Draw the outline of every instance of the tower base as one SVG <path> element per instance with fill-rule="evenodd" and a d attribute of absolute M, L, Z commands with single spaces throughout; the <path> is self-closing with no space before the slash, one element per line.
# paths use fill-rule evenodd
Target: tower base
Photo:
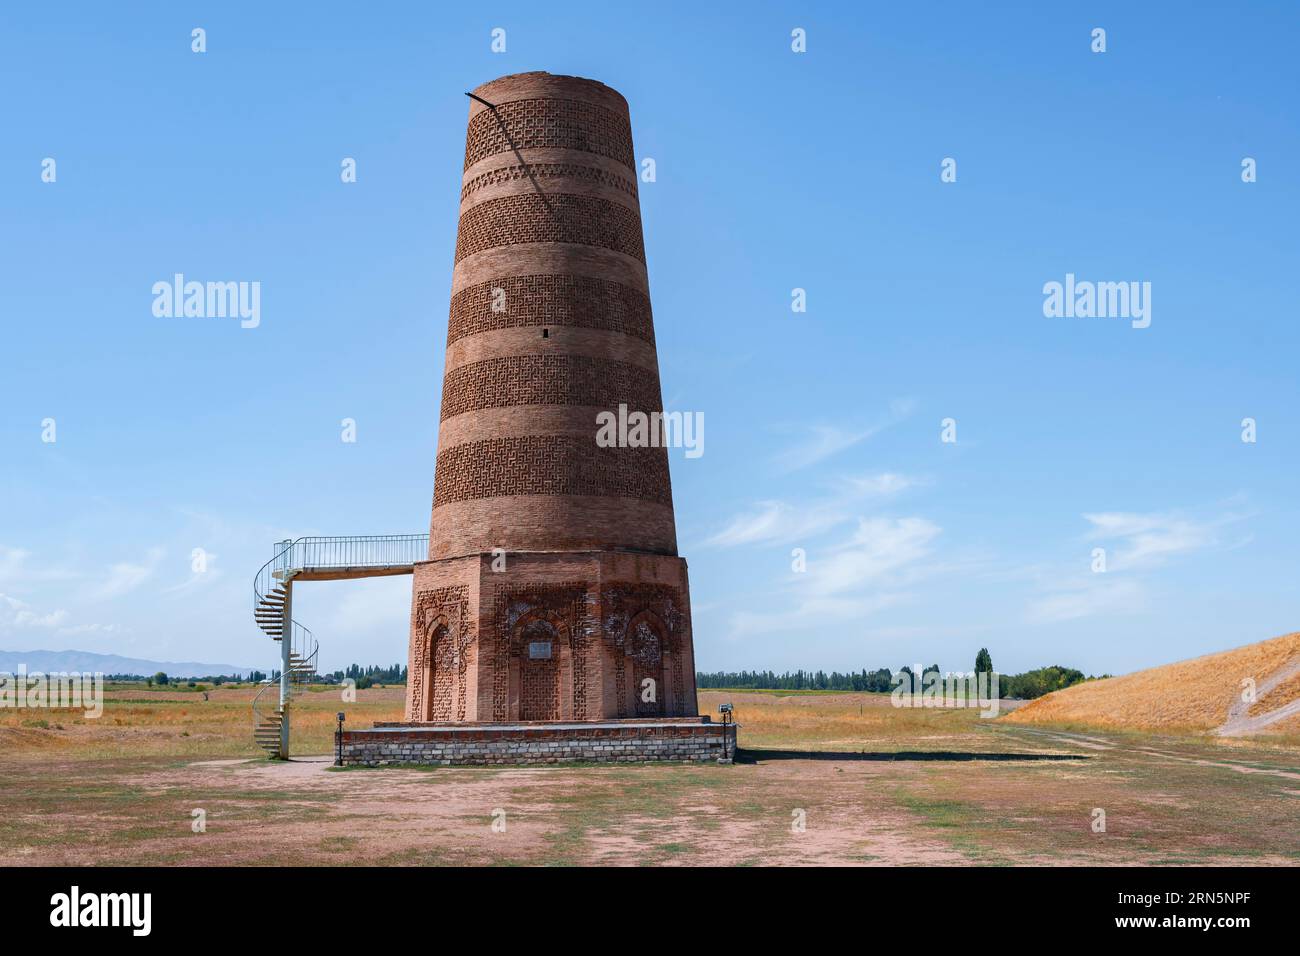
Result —
<path fill-rule="evenodd" d="M 696 717 L 697 709 L 686 561 L 673 555 L 593 551 L 478 554 L 418 563 L 414 572 L 406 721 L 467 723 L 570 722 Z"/>

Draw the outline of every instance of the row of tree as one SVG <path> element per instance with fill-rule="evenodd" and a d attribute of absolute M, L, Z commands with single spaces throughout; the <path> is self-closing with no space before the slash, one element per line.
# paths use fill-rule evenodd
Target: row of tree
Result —
<path fill-rule="evenodd" d="M 896 673 L 887 668 L 854 672 L 797 671 L 780 673 L 769 671 L 697 672 L 697 686 L 702 689 L 720 688 L 735 689 L 847 691 L 889 693 L 897 686 L 902 675 L 915 676 L 911 666 L 903 666 Z M 1080 670 L 1053 665 L 1013 675 L 998 674 L 999 693 L 1002 698 L 1032 699 L 1089 679 Z M 320 676 L 323 682 L 340 683 L 345 679 L 352 679 L 358 688 L 363 689 L 379 684 L 404 684 L 407 679 L 407 665 L 395 664 L 387 667 L 352 664 L 342 670 Z M 151 685 L 166 686 L 177 681 L 162 672 L 146 678 L 139 675 L 110 675 L 110 679 L 144 679 Z M 991 656 L 986 648 L 981 648 L 976 656 L 974 670 L 977 674 L 993 672 Z M 217 685 L 239 677 L 214 676 L 200 679 Z M 248 678 L 255 683 L 267 680 L 268 674 L 254 670 Z M 926 674 L 941 671 L 937 663 L 922 668 L 922 684 Z M 271 671 L 269 680 L 279 680 L 279 671 Z"/>
<path fill-rule="evenodd" d="M 742 689 L 813 690 L 888 692 L 894 687 L 893 674 L 887 667 L 873 671 L 849 672 L 797 671 L 778 674 L 772 671 L 697 672 L 697 686 L 702 689 L 715 688 Z M 938 665 L 932 665 L 924 671 L 938 670 Z M 911 668 L 905 667 L 901 670 L 911 673 Z"/>
<path fill-rule="evenodd" d="M 395 664 L 389 667 L 381 667 L 373 665 L 363 667 L 355 663 L 342 670 L 323 676 L 323 680 L 333 683 L 340 683 L 345 679 L 353 680 L 357 689 L 365 689 L 377 684 L 405 684 L 407 677 L 407 666 L 400 664 Z"/>
<path fill-rule="evenodd" d="M 903 666 L 896 673 L 887 668 L 857 672 L 798 671 L 779 673 L 772 671 L 701 672 L 697 674 L 697 686 L 702 689 L 712 688 L 782 690 L 820 690 L 888 693 L 892 691 L 904 674 L 914 678 L 916 674 L 910 666 Z M 1089 679 L 1080 670 L 1053 665 L 1013 675 L 998 674 L 999 696 L 1003 698 L 1032 699 Z M 991 656 L 987 648 L 981 648 L 975 657 L 975 674 L 994 672 Z M 921 678 L 924 683 L 926 673 L 941 671 L 938 664 L 923 667 Z M 910 687 L 914 684 L 909 680 L 906 686 Z"/>

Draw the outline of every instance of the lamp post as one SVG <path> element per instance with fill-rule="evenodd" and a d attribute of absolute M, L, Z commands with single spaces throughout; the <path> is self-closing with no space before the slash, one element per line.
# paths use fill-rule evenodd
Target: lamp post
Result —
<path fill-rule="evenodd" d="M 722 715 L 723 721 L 723 762 L 730 763 L 732 758 L 728 749 L 729 730 L 730 730 L 733 707 L 732 703 L 725 703 L 719 706 L 719 710 Z"/>
<path fill-rule="evenodd" d="M 336 716 L 338 723 L 335 737 L 336 745 L 336 755 L 335 766 L 342 766 L 342 735 L 345 716 L 345 712 L 338 712 Z"/>

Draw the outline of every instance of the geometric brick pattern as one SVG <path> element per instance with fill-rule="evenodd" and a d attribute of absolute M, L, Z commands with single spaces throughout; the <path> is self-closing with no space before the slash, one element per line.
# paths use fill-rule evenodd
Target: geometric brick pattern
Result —
<path fill-rule="evenodd" d="M 467 209 L 460 218 L 455 254 L 456 262 L 484 250 L 526 243 L 559 242 L 579 244 L 616 251 L 645 262 L 642 229 L 638 213 L 619 203 L 598 197 L 567 194 L 540 195 L 534 192 L 509 195 L 486 201 Z"/>
<path fill-rule="evenodd" d="M 558 720 L 560 716 L 560 673 L 558 663 L 554 656 L 547 658 L 532 658 L 525 652 L 519 659 L 521 671 L 521 682 L 519 710 L 519 719 L 527 721 L 546 720 Z M 553 631 L 546 630 L 544 625 L 536 625 L 525 637 L 531 640 L 538 639 L 556 641 L 556 636 Z"/>
<path fill-rule="evenodd" d="M 469 612 L 468 591 L 463 585 L 423 591 L 414 596 L 411 631 L 412 651 L 408 682 L 408 719 L 419 718 L 413 708 L 424 706 L 424 701 L 432 699 L 434 710 L 441 715 L 434 719 L 465 720 L 467 704 L 465 680 L 477 631 Z M 434 686 L 425 687 L 426 668 Z"/>
<path fill-rule="evenodd" d="M 610 187 L 620 190 L 635 199 L 638 195 L 635 180 L 605 169 L 568 163 L 534 163 L 527 166 L 513 165 L 490 170 L 476 176 L 464 185 L 461 192 L 462 202 L 479 189 L 487 186 L 523 180 L 541 180 L 560 176 L 567 180 Z"/>
<path fill-rule="evenodd" d="M 601 603 L 605 613 L 601 628 L 604 639 L 619 650 L 617 681 L 621 689 L 626 679 L 622 666 L 625 655 L 634 660 L 633 686 L 638 713 L 644 705 L 641 700 L 641 680 L 649 676 L 656 680 L 658 697 L 662 700 L 666 689 L 662 685 L 665 680 L 672 680 L 674 699 L 682 699 L 686 676 L 682 668 L 683 631 L 690 626 L 682 613 L 682 596 L 676 587 L 633 581 L 607 583 L 601 590 Z M 661 660 L 666 650 L 671 658 L 671 673 L 663 674 Z M 652 647 L 642 626 L 648 626 L 656 641 Z M 619 717 L 633 716 L 622 709 L 624 697 L 621 693 Z M 647 707 L 647 714 L 654 713 Z"/>
<path fill-rule="evenodd" d="M 617 281 L 574 275 L 525 275 L 494 279 L 462 289 L 452 297 L 447 340 L 448 346 L 468 335 L 507 328 L 552 326 L 598 329 L 624 333 L 654 345 L 653 325 L 649 298 L 641 291 Z M 493 312 L 494 294 L 496 288 L 503 290 L 502 311 Z"/>
<path fill-rule="evenodd" d="M 438 451 L 435 474 L 434 508 L 450 502 L 474 499 L 526 495 L 596 496 L 637 499 L 672 504 L 665 448 L 599 447 L 595 440 L 595 422 L 590 436 L 558 435 L 512 436 L 469 442 Z"/>
<path fill-rule="evenodd" d="M 455 718 L 454 707 L 458 659 L 454 642 L 446 625 L 439 623 L 430 639 L 433 685 L 431 697 L 431 720 L 449 721 Z"/>
<path fill-rule="evenodd" d="M 663 661 L 659 634 L 648 621 L 642 620 L 634 626 L 631 644 L 631 655 L 633 662 L 633 679 L 632 683 L 637 717 L 650 717 L 661 716 L 665 691 L 663 675 Z"/>
<path fill-rule="evenodd" d="M 469 121 L 464 169 L 487 157 L 515 149 L 538 148 L 559 148 L 585 151 L 612 158 L 632 168 L 634 164 L 631 130 L 629 118 L 597 105 L 575 100 L 548 98 L 516 100 L 499 104 L 496 110 L 481 110 Z"/>
<path fill-rule="evenodd" d="M 507 720 L 508 691 L 512 670 L 520 673 L 520 714 L 552 713 L 552 717 L 535 717 L 519 719 L 557 719 L 560 712 L 559 694 L 571 695 L 573 719 L 587 719 L 586 676 L 586 659 L 590 644 L 589 631 L 593 624 L 586 619 L 586 586 L 580 581 L 502 589 L 495 597 L 497 606 L 494 679 L 492 703 L 494 720 Z M 560 688 L 558 671 L 550 672 L 528 657 L 528 644 L 541 629 L 553 642 L 550 664 L 557 664 L 561 656 L 568 654 L 573 681 L 571 688 Z M 553 691 L 554 698 L 542 696 Z"/>
<path fill-rule="evenodd" d="M 580 355 L 548 354 L 498 357 L 467 364 L 449 371 L 444 378 L 441 414 L 443 420 L 470 410 L 531 405 L 594 406 L 611 409 L 623 403 L 631 410 L 649 413 L 662 408 L 657 371 L 629 363 Z"/>

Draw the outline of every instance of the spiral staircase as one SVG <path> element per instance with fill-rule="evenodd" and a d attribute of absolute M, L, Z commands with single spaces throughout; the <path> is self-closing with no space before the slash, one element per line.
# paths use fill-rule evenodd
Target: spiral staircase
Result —
<path fill-rule="evenodd" d="M 409 535 L 306 537 L 276 543 L 272 558 L 259 570 L 254 581 L 253 614 L 258 627 L 280 645 L 280 678 L 263 684 L 253 700 L 253 731 L 255 742 L 273 758 L 289 759 L 291 703 L 316 676 L 319 646 L 311 631 L 292 618 L 293 585 L 296 581 L 349 579 L 413 573 L 415 563 L 428 559 L 428 534 Z"/>

